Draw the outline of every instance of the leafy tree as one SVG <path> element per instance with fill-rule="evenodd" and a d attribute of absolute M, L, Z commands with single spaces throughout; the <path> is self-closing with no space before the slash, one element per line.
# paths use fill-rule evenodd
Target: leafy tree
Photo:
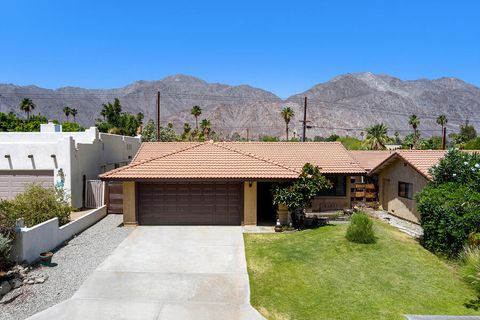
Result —
<path fill-rule="evenodd" d="M 436 119 L 436 123 L 440 125 L 442 128 L 442 134 L 443 136 L 443 131 L 445 126 L 448 122 L 448 120 L 446 116 L 445 115 L 441 115 Z"/>
<path fill-rule="evenodd" d="M 259 138 L 260 141 L 265 142 L 278 142 L 280 139 L 278 137 L 274 136 L 264 135 L 260 135 Z"/>
<path fill-rule="evenodd" d="M 191 115 L 192 115 L 195 117 L 196 127 L 197 132 L 199 129 L 198 118 L 202 113 L 202 109 L 197 105 L 196 105 L 192 107 L 191 111 Z"/>
<path fill-rule="evenodd" d="M 200 124 L 201 129 L 205 140 L 208 140 L 209 135 L 211 131 L 211 124 L 210 120 L 206 119 L 203 119 Z"/>
<path fill-rule="evenodd" d="M 148 120 L 142 131 L 141 137 L 143 142 L 151 142 L 156 141 L 156 133 L 157 131 L 155 122 L 151 119 L 149 120 Z M 177 141 L 180 139 L 179 138 L 175 131 L 171 128 L 166 128 L 160 127 L 160 141 L 165 142 Z"/>
<path fill-rule="evenodd" d="M 21 102 L 19 106 L 20 110 L 21 110 L 26 113 L 27 117 L 27 119 L 30 119 L 30 113 L 34 110 L 36 106 L 31 99 L 27 98 L 24 98 Z"/>
<path fill-rule="evenodd" d="M 380 123 L 367 128 L 366 129 L 367 135 L 364 143 L 369 149 L 376 150 L 381 150 L 386 149 L 385 145 L 389 139 L 387 134 L 388 128 L 384 123 Z"/>
<path fill-rule="evenodd" d="M 69 122 L 69 117 L 71 113 L 72 109 L 69 107 L 67 106 L 63 108 L 63 111 L 66 117 L 66 121 Z"/>
<path fill-rule="evenodd" d="M 442 148 L 442 137 L 437 136 L 433 136 L 428 139 L 422 140 L 419 141 L 419 149 L 426 150 L 441 150 Z"/>
<path fill-rule="evenodd" d="M 294 116 L 294 112 L 292 108 L 288 107 L 284 107 L 282 111 L 281 110 L 281 115 L 285 122 L 286 128 L 286 139 L 288 142 L 289 138 L 289 124 L 291 120 Z"/>
<path fill-rule="evenodd" d="M 97 119 L 96 124 L 100 132 L 106 132 L 114 134 L 120 134 L 124 135 L 135 136 L 139 131 L 142 125 L 144 116 L 141 112 L 136 115 L 126 112 L 122 112 L 122 107 L 120 103 L 119 99 L 115 98 L 113 103 L 108 102 L 107 104 L 103 104 L 103 108 L 101 114 L 104 119 Z"/>
<path fill-rule="evenodd" d="M 480 231 L 480 154 L 463 152 L 453 149 L 448 151 L 444 159 L 440 160 L 438 165 L 432 167 L 429 171 L 433 181 L 420 192 L 416 196 L 418 210 L 421 212 L 421 225 L 424 230 L 424 234 L 421 243 L 429 250 L 452 258 L 457 257 L 465 244 L 470 233 Z"/>
<path fill-rule="evenodd" d="M 313 199 L 321 190 L 332 188 L 332 184 L 326 177 L 322 175 L 318 166 L 315 166 L 307 162 L 303 167 L 298 179 L 292 183 L 288 183 L 277 185 L 273 187 L 273 203 L 277 205 L 282 204 L 288 207 L 290 211 L 300 208 L 304 209 L 310 206 Z"/>
<path fill-rule="evenodd" d="M 78 110 L 74 108 L 70 110 L 70 112 L 73 117 L 73 120 L 75 124 L 76 122 L 76 115 L 78 114 Z"/>
<path fill-rule="evenodd" d="M 363 150 L 365 149 L 364 145 L 362 141 L 354 137 L 341 137 L 336 140 L 340 142 L 341 142 L 344 147 L 349 150 Z"/>
<path fill-rule="evenodd" d="M 420 121 L 416 114 L 409 116 L 409 124 L 413 129 L 414 130 L 413 135 L 413 146 L 416 146 L 419 138 L 418 126 L 420 125 Z"/>
<path fill-rule="evenodd" d="M 464 149 L 467 150 L 480 150 L 480 138 L 476 138 L 471 140 L 466 143 Z"/>
<path fill-rule="evenodd" d="M 66 122 L 62 124 L 62 131 L 67 132 L 76 132 L 85 131 L 85 128 L 82 127 L 76 123 L 75 123 Z"/>

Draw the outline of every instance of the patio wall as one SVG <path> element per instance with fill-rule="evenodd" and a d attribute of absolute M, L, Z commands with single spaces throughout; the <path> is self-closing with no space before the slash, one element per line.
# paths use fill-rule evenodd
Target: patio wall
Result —
<path fill-rule="evenodd" d="M 101 219 L 106 216 L 106 206 L 102 206 L 85 215 L 74 221 L 59 227 L 59 223 L 58 218 L 54 218 L 37 225 L 30 228 L 21 228 L 17 231 L 16 236 L 12 250 L 11 259 L 19 263 L 25 261 L 30 263 L 38 259 L 41 252 L 50 251 L 63 244 L 67 240 L 71 239 L 75 235 L 86 229 Z"/>

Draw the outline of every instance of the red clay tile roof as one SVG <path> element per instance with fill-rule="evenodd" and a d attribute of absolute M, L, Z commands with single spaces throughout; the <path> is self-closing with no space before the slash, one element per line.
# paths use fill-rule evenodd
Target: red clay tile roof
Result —
<path fill-rule="evenodd" d="M 446 152 L 445 150 L 398 150 L 370 171 L 369 174 L 370 175 L 376 174 L 384 168 L 389 165 L 397 159 L 401 159 L 409 164 L 417 171 L 427 179 L 429 180 L 432 178 L 428 172 L 429 169 L 435 165 L 445 156 Z"/>
<path fill-rule="evenodd" d="M 320 167 L 323 173 L 336 174 L 365 174 L 365 170 L 355 161 L 341 143 L 333 142 L 304 143 L 284 142 L 195 142 L 189 143 L 171 142 L 143 143 L 132 163 L 101 175 L 103 180 L 168 179 L 257 179 L 263 178 L 278 179 L 295 179 L 299 174 L 304 164 L 308 162 Z"/>
<path fill-rule="evenodd" d="M 355 160 L 357 160 L 361 167 L 367 171 L 369 171 L 374 168 L 382 162 L 392 154 L 395 152 L 393 151 L 384 151 L 364 150 L 349 150 L 350 154 L 352 155 Z"/>

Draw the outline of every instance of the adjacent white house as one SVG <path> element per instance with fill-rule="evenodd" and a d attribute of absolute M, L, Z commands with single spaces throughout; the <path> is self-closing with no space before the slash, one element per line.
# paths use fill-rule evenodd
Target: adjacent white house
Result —
<path fill-rule="evenodd" d="M 62 132 L 62 126 L 53 123 L 41 124 L 41 132 L 0 132 L 0 199 L 7 199 L 13 197 L 24 189 L 25 185 L 35 182 L 47 186 L 54 186 L 63 187 L 70 197 L 72 206 L 79 208 L 84 207 L 85 187 L 86 180 L 98 179 L 98 175 L 115 168 L 128 164 L 136 153 L 141 143 L 140 137 L 131 137 L 104 133 L 100 133 L 96 127 L 92 127 L 83 132 Z"/>

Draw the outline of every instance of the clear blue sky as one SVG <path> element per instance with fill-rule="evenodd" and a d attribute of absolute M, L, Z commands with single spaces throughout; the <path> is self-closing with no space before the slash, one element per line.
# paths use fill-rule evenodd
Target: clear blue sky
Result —
<path fill-rule="evenodd" d="M 273 92 L 283 97 L 306 90 L 314 84 L 326 81 L 339 74 L 366 71 L 391 74 L 402 79 L 431 78 L 455 76 L 480 87 L 480 1 L 386 1 L 268 1 L 128 1 L 3 0 L 0 9 L 0 83 L 33 84 L 45 87 L 78 86 L 92 88 L 109 88 L 123 86 L 136 80 L 154 80 L 178 73 L 190 74 L 211 82 L 218 82 L 236 85 L 247 83 Z"/>

